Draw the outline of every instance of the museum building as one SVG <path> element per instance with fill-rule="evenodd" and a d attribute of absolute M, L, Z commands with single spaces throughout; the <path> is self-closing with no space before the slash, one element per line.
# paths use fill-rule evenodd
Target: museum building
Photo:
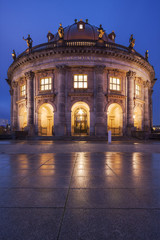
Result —
<path fill-rule="evenodd" d="M 79 135 L 102 136 L 106 136 L 109 129 L 113 135 L 130 135 L 135 131 L 150 131 L 152 127 L 152 89 L 155 82 L 155 73 L 153 68 L 148 61 L 148 52 L 147 50 L 144 57 L 134 50 L 135 40 L 132 34 L 127 47 L 115 43 L 116 36 L 114 31 L 107 35 L 101 24 L 98 28 L 88 23 L 88 21 L 76 20 L 73 24 L 64 28 L 61 23 L 56 34 L 47 33 L 48 42 L 33 47 L 30 35 L 25 39 L 28 47 L 23 53 L 17 56 L 14 50 L 12 54 L 13 62 L 8 70 L 8 77 L 7 81 L 10 85 L 11 103 L 11 126 L 13 131 L 27 131 L 30 136 L 34 135 L 45 136 L 74 136 Z"/>

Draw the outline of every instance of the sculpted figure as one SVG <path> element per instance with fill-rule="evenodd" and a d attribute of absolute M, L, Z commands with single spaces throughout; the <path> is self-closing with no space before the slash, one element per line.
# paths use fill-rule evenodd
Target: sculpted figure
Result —
<path fill-rule="evenodd" d="M 148 50 L 146 50 L 145 54 L 145 58 L 148 62 L 148 55 L 149 57 Z"/>
<path fill-rule="evenodd" d="M 28 38 L 25 39 L 23 36 L 23 41 L 24 39 L 27 43 L 28 48 L 31 49 L 32 47 L 33 40 L 31 39 L 30 34 L 28 34 Z"/>
<path fill-rule="evenodd" d="M 97 31 L 99 32 L 98 38 L 99 37 L 101 40 L 105 32 L 103 29 L 101 23 L 100 26 Z"/>
<path fill-rule="evenodd" d="M 132 33 L 129 40 L 130 46 L 129 44 L 129 48 L 133 49 L 133 48 L 135 45 L 135 38 L 134 40 L 133 35 Z"/>
<path fill-rule="evenodd" d="M 60 28 L 59 26 L 58 33 L 61 40 L 64 36 L 64 30 L 61 23 L 60 24 Z"/>
<path fill-rule="evenodd" d="M 15 62 L 16 59 L 16 55 L 15 50 L 13 50 L 12 57 Z"/>

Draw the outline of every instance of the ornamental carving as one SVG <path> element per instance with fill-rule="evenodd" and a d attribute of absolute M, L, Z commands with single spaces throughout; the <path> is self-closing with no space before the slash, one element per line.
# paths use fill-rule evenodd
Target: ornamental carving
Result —
<path fill-rule="evenodd" d="M 149 88 L 151 85 L 149 81 L 149 80 L 145 81 L 144 82 L 144 86 L 145 88 Z"/>
<path fill-rule="evenodd" d="M 24 85 L 25 83 L 25 79 L 24 78 L 20 78 L 19 83 L 19 85 Z"/>
<path fill-rule="evenodd" d="M 130 77 L 135 77 L 136 76 L 136 72 L 129 70 L 126 74 L 126 76 L 132 78 Z"/>
<path fill-rule="evenodd" d="M 33 79 L 34 77 L 34 72 L 30 71 L 26 72 L 25 75 L 26 79 Z"/>
<path fill-rule="evenodd" d="M 65 74 L 67 67 L 67 65 L 56 65 L 57 72 L 63 74 Z"/>
<path fill-rule="evenodd" d="M 96 65 L 94 68 L 96 73 L 101 74 L 103 74 L 104 71 L 106 66 L 104 65 Z"/>
<path fill-rule="evenodd" d="M 12 82 L 12 88 L 17 88 L 18 84 L 18 82 L 14 82 L 16 81 Z"/>

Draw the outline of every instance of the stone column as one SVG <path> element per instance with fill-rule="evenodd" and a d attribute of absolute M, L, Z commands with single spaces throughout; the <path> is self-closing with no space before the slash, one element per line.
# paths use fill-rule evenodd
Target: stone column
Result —
<path fill-rule="evenodd" d="M 18 130 L 18 109 L 17 102 L 18 98 L 17 100 L 18 90 L 18 84 L 17 82 L 13 82 L 12 85 L 12 95 L 13 93 L 12 98 L 12 106 L 11 104 L 12 110 L 12 120 L 11 118 L 12 124 L 12 131 Z"/>
<path fill-rule="evenodd" d="M 150 111 L 150 129 L 154 128 L 153 127 L 153 114 L 152 103 L 152 99 L 153 89 L 151 88 L 149 92 L 150 100 L 150 107 L 149 105 Z"/>
<path fill-rule="evenodd" d="M 107 121 L 105 124 L 104 119 L 105 119 L 104 112 L 104 105 L 105 99 L 103 88 L 103 75 L 105 66 L 101 65 L 97 66 L 95 66 L 95 70 L 96 86 L 96 118 L 95 131 L 95 135 L 98 136 L 105 136 L 107 132 Z"/>
<path fill-rule="evenodd" d="M 127 134 L 130 135 L 131 135 L 131 132 L 134 126 L 134 120 L 133 116 L 134 110 L 134 81 L 136 73 L 132 71 L 128 71 L 126 74 L 127 80 Z"/>
<path fill-rule="evenodd" d="M 57 101 L 57 122 L 55 126 L 55 135 L 58 136 L 62 136 L 66 135 L 66 126 L 65 109 L 65 82 L 66 66 L 64 65 L 58 65 L 57 68 L 57 86 L 58 90 Z"/>
<path fill-rule="evenodd" d="M 144 85 L 144 103 L 145 101 L 144 108 L 144 129 L 145 131 L 149 131 L 150 126 L 149 119 L 149 81 L 146 81 Z"/>
<path fill-rule="evenodd" d="M 31 71 L 27 72 L 25 74 L 27 86 L 27 122 L 28 134 L 29 136 L 33 136 L 34 134 L 34 93 L 33 95 L 34 91 L 34 86 L 33 82 L 34 78 L 34 73 Z"/>

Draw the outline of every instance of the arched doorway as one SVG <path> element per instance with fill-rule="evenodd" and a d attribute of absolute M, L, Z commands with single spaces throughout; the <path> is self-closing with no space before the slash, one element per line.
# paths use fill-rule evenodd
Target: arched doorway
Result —
<path fill-rule="evenodd" d="M 86 103 L 82 102 L 77 102 L 72 106 L 71 113 L 72 111 L 71 118 L 71 131 L 72 135 L 77 135 L 81 136 L 85 135 L 89 135 L 90 125 L 90 111 L 89 107 Z"/>
<path fill-rule="evenodd" d="M 54 116 L 53 109 L 53 108 L 51 104 L 45 103 L 41 105 L 39 109 L 38 116 L 38 134 L 41 136 L 52 136 L 53 134 L 54 119 L 53 114 Z"/>
<path fill-rule="evenodd" d="M 112 135 L 118 136 L 122 135 L 123 125 L 123 113 L 122 109 L 120 105 L 116 103 L 111 104 L 108 108 L 107 115 L 108 113 L 108 130 L 111 130 Z"/>
<path fill-rule="evenodd" d="M 142 109 L 141 111 L 140 107 L 136 106 L 134 110 L 134 116 L 133 114 L 134 122 L 134 127 L 136 127 L 136 129 L 140 131 L 141 129 L 142 131 Z"/>
<path fill-rule="evenodd" d="M 27 111 L 26 106 L 24 106 L 20 108 L 19 113 L 19 129 L 22 131 L 24 131 L 25 127 L 27 127 Z"/>

